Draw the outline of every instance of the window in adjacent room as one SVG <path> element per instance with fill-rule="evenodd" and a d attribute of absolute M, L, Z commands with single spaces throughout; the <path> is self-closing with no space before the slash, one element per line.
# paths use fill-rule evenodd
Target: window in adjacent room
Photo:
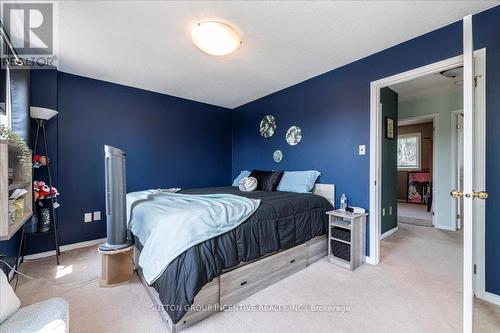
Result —
<path fill-rule="evenodd" d="M 398 135 L 397 165 L 398 169 L 405 170 L 420 170 L 420 159 L 421 137 L 421 133 L 413 133 L 409 134 L 404 134 Z"/>

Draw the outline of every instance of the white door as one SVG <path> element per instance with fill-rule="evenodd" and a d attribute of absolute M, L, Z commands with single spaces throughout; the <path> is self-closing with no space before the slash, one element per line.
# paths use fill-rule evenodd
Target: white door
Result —
<path fill-rule="evenodd" d="M 473 276 L 473 249 L 474 243 L 473 238 L 474 208 L 477 212 L 480 208 L 479 202 L 487 198 L 487 194 L 483 188 L 479 189 L 474 187 L 478 183 L 474 176 L 474 167 L 477 156 L 475 149 L 476 148 L 474 128 L 475 112 L 475 76 L 473 46 L 472 21 L 472 15 L 464 17 L 463 24 L 463 46 L 464 50 L 463 59 L 464 70 L 463 91 L 463 110 L 464 116 L 463 145 L 463 191 L 457 190 L 452 191 L 452 196 L 456 198 L 463 198 L 463 232 L 464 238 L 463 279 L 464 283 L 463 288 L 463 328 L 464 332 L 472 332 L 473 324 L 473 307 L 474 299 Z"/>

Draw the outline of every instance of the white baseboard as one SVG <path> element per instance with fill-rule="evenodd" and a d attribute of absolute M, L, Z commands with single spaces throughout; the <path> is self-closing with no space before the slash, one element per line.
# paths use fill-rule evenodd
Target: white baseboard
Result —
<path fill-rule="evenodd" d="M 456 228 L 451 226 L 443 225 L 436 224 L 434 227 L 437 229 L 452 231 L 456 231 Z"/>
<path fill-rule="evenodd" d="M 396 226 L 396 227 L 386 232 L 380 236 L 380 240 L 381 240 L 391 235 L 399 230 L 398 226 Z"/>
<path fill-rule="evenodd" d="M 69 244 L 60 246 L 60 252 L 67 251 L 92 246 L 93 246 L 106 242 L 106 238 L 102 238 L 100 239 L 93 240 Z M 29 255 L 23 256 L 27 260 L 33 260 L 47 257 L 54 256 L 56 253 L 55 249 L 50 251 L 48 251 Z"/>
<path fill-rule="evenodd" d="M 481 298 L 483 300 L 500 306 L 500 295 L 498 295 L 488 292 L 484 292 L 478 297 Z"/>
<path fill-rule="evenodd" d="M 366 256 L 365 262 L 372 265 L 376 265 L 377 264 L 374 259 L 373 260 L 371 256 Z"/>

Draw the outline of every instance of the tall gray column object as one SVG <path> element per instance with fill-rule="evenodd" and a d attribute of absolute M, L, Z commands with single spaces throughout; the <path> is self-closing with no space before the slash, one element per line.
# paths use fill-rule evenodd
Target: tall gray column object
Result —
<path fill-rule="evenodd" d="M 126 213 L 126 152 L 112 146 L 104 145 L 105 159 L 105 181 L 106 213 L 107 239 L 106 243 L 100 245 L 99 249 L 103 251 L 111 251 L 125 248 L 133 244 L 132 240 L 127 238 Z"/>

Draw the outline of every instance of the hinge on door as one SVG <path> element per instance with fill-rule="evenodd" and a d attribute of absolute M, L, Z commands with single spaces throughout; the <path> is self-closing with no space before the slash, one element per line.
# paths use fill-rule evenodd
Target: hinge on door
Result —
<path fill-rule="evenodd" d="M 375 187 L 377 185 L 377 181 L 375 179 L 374 184 Z"/>
<path fill-rule="evenodd" d="M 461 217 L 461 215 L 459 214 L 457 214 L 456 218 L 459 220 Z"/>
<path fill-rule="evenodd" d="M 474 87 L 477 87 L 477 77 L 474 77 Z"/>
<path fill-rule="evenodd" d="M 432 210 L 432 216 L 436 215 L 435 214 L 434 210 L 433 212 Z"/>
<path fill-rule="evenodd" d="M 473 266 L 473 274 L 476 275 L 477 273 L 477 266 L 475 263 Z"/>

